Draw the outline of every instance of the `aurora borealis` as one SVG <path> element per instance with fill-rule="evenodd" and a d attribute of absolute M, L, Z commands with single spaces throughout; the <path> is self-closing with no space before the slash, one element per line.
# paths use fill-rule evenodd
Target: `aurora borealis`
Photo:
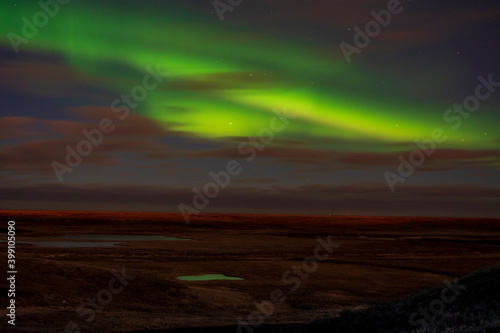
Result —
<path fill-rule="evenodd" d="M 316 214 L 482 216 L 497 216 L 500 195 L 499 158 L 500 91 L 492 91 L 457 127 L 442 118 L 446 111 L 475 93 L 479 76 L 500 82 L 498 32 L 500 16 L 499 5 L 492 1 L 459 1 L 448 5 L 429 1 L 402 1 L 403 10 L 348 64 L 338 44 L 353 41 L 355 27 L 364 27 L 372 18 L 369 11 L 386 9 L 388 1 L 254 1 L 244 0 L 221 20 L 210 1 L 72 1 L 57 4 L 35 30 L 22 27 L 43 9 L 37 1 L 5 1 L 0 4 L 1 109 L 2 161 L 2 208 L 175 211 L 181 202 L 190 203 L 194 187 L 202 188 L 210 179 L 208 172 L 222 170 L 229 160 L 241 161 L 242 172 L 211 201 L 205 212 L 254 212 Z M 387 186 L 383 172 L 397 170 L 399 154 L 405 156 L 418 147 L 415 142 L 429 139 L 436 128 L 442 128 L 448 137 L 393 194 Z M 67 145 L 74 147 L 85 138 L 81 130 L 98 128 L 101 119 L 110 118 L 117 129 L 105 134 L 100 145 L 59 182 L 51 163 L 65 160 Z M 295 117 L 260 150 L 250 164 L 238 151 L 238 146 L 269 125 L 277 110 L 284 110 Z M 130 112 L 122 120 L 110 105 L 124 94 L 134 95 L 148 73 L 147 68 L 160 68 L 165 78 L 140 101 L 119 104 Z"/>

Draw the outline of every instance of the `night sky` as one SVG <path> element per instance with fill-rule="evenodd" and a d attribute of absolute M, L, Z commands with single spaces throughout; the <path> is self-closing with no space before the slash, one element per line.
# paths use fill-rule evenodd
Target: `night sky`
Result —
<path fill-rule="evenodd" d="M 303 1 L 286 0 L 179 1 L 115 1 L 47 0 L 46 13 L 37 1 L 1 1 L 0 6 L 0 145 L 0 209 L 102 210 L 217 213 L 248 213 L 500 217 L 500 3 L 496 1 L 416 1 L 328 0 Z"/>

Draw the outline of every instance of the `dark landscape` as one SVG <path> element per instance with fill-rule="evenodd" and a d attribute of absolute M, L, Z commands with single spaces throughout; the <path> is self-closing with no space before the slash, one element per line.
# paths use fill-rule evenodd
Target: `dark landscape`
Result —
<path fill-rule="evenodd" d="M 2 320 L 0 331 L 31 332 L 89 332 L 235 332 L 363 331 L 363 324 L 380 332 L 417 330 L 420 326 L 409 323 L 409 317 L 420 305 L 428 306 L 446 283 L 479 270 L 483 271 L 463 281 L 470 287 L 443 311 L 443 316 L 436 316 L 428 329 L 440 324 L 449 309 L 464 314 L 472 303 L 478 312 L 481 307 L 478 296 L 485 302 L 482 306 L 493 311 L 480 332 L 493 332 L 499 328 L 498 309 L 498 267 L 492 267 L 500 261 L 500 219 L 311 216 L 230 214 L 202 214 L 193 216 L 189 225 L 185 224 L 180 214 L 155 213 L 35 211 L 0 211 L 4 226 L 10 220 L 16 221 L 16 324 L 15 329 Z M 96 242 L 112 241 L 115 246 L 97 247 L 61 247 L 55 243 L 39 246 L 47 241 Z M 220 273 L 240 280 L 182 281 L 176 277 Z M 112 271 L 129 277 L 119 292 L 110 294 L 110 280 L 114 279 L 114 289 L 120 285 Z M 4 298 L 9 288 L 4 277 L 0 285 L 0 293 Z M 106 300 L 105 304 L 90 306 L 88 299 Z M 3 229 L 2 252 L 6 252 L 6 229 Z M 150 236 L 177 237 L 177 241 Z"/>

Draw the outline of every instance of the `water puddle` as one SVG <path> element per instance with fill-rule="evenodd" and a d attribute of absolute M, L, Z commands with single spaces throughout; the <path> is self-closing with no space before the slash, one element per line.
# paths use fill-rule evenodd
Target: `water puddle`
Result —
<path fill-rule="evenodd" d="M 138 241 L 149 240 L 154 241 L 152 240 L 159 241 L 187 241 L 192 239 L 182 238 L 170 237 L 155 235 L 70 235 L 66 236 L 53 237 L 55 238 L 61 239 L 90 240 L 99 240 L 122 241 Z"/>
<path fill-rule="evenodd" d="M 23 244 L 28 244 L 35 245 L 41 247 L 56 247 L 73 248 L 96 247 L 111 247 L 118 246 L 122 243 L 118 242 L 90 242 L 68 241 L 39 241 L 31 242 L 19 241 L 16 243 Z"/>
<path fill-rule="evenodd" d="M 189 276 L 180 276 L 175 279 L 177 279 L 183 281 L 200 281 L 219 280 L 244 280 L 243 278 L 228 276 L 227 276 L 223 274 L 203 274 L 205 275 Z"/>
<path fill-rule="evenodd" d="M 188 241 L 191 239 L 173 237 L 169 237 L 154 235 L 70 235 L 66 236 L 51 237 L 51 239 L 63 239 L 65 240 L 47 241 L 18 241 L 19 244 L 29 244 L 41 247 L 57 247 L 74 248 L 97 247 L 113 247 L 122 245 L 121 242 L 130 241 Z M 0 241 L 1 244 L 5 241 Z"/>

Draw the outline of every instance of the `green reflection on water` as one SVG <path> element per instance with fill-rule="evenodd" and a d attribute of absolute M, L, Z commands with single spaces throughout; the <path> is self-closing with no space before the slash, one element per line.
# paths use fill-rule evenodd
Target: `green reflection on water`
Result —
<path fill-rule="evenodd" d="M 205 275 L 189 276 L 181 276 L 177 277 L 178 280 L 187 281 L 197 281 L 218 280 L 244 280 L 243 278 L 227 276 L 223 274 L 203 274 Z"/>

